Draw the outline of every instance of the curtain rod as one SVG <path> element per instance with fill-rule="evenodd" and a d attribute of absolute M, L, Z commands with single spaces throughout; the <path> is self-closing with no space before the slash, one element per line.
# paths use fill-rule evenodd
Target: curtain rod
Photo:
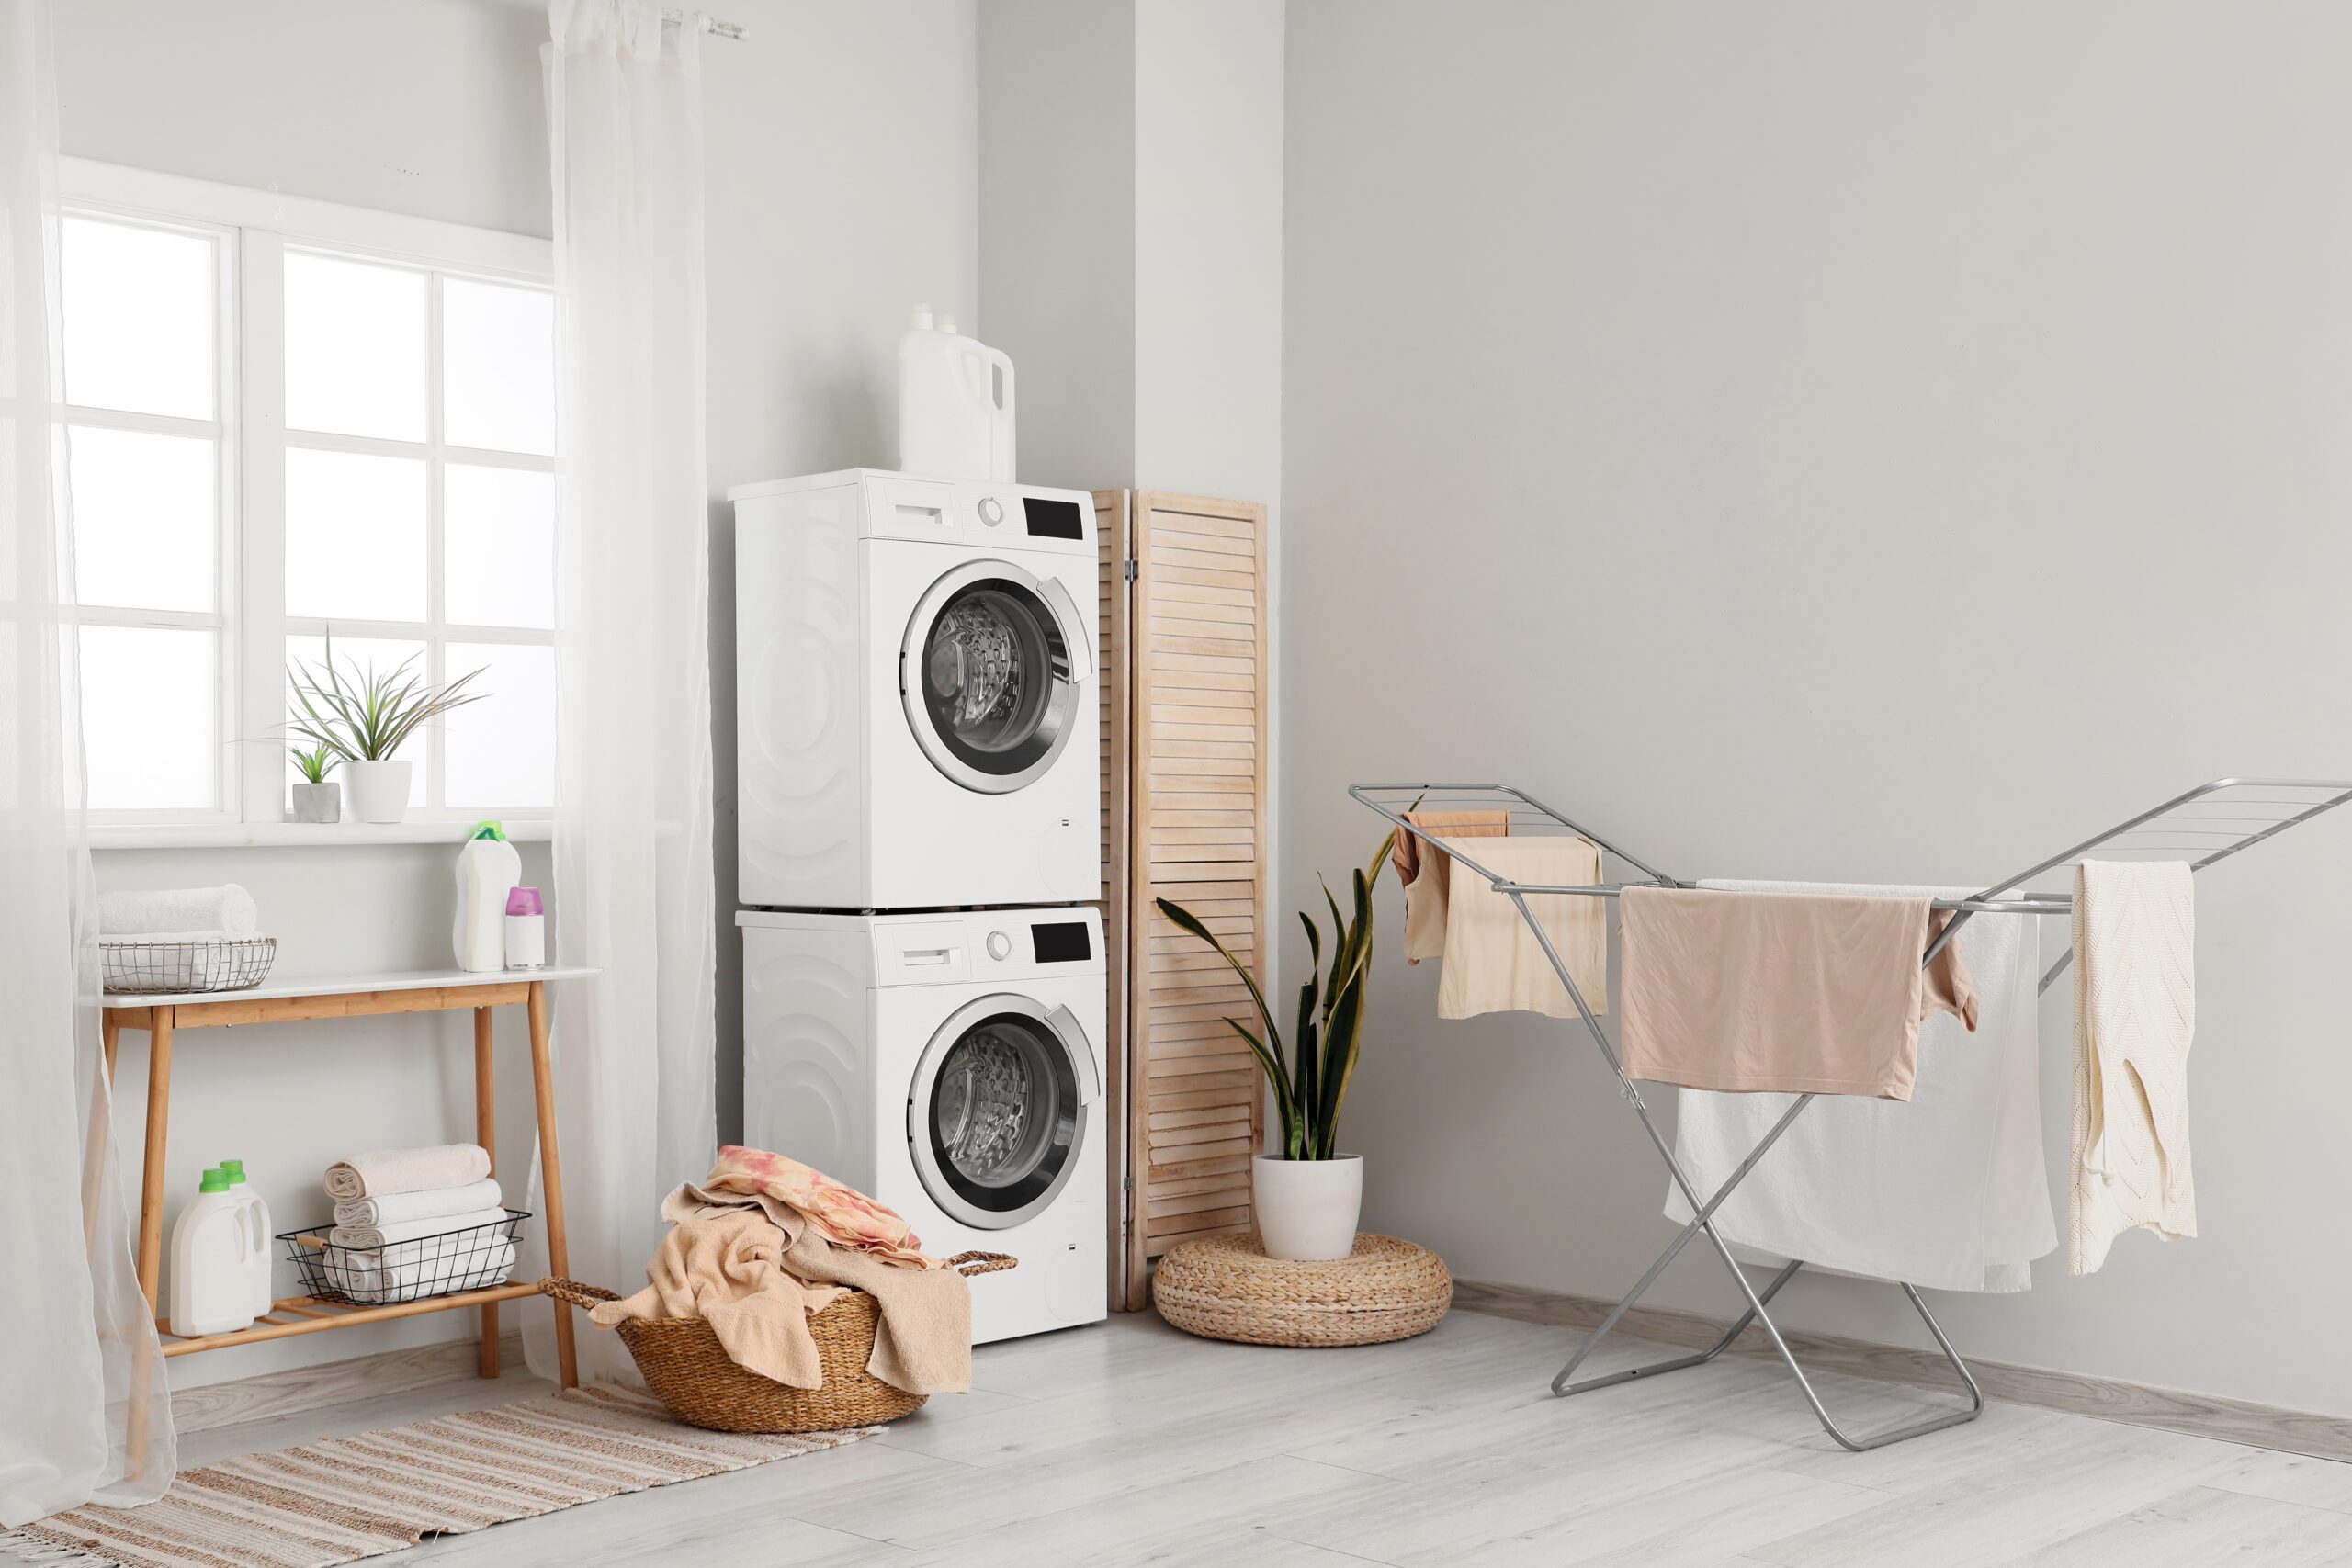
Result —
<path fill-rule="evenodd" d="M 699 17 L 704 31 L 726 39 L 741 40 L 749 39 L 747 30 L 740 25 L 717 19 L 698 13 L 690 13 L 674 9 L 664 9 L 664 19 L 684 25 Z"/>

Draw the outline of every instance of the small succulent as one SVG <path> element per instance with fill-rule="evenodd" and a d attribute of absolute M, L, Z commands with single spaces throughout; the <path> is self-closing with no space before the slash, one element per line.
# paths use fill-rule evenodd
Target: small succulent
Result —
<path fill-rule="evenodd" d="M 289 756 L 304 779 L 312 785 L 325 782 L 326 775 L 343 761 L 323 741 L 309 749 L 289 748 Z"/>

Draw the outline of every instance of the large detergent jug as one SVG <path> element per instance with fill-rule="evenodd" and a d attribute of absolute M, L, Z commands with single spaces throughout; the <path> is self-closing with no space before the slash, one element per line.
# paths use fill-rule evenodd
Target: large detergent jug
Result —
<path fill-rule="evenodd" d="M 927 477 L 1011 482 L 1014 479 L 1014 370 L 1009 355 L 957 333 L 951 317 L 935 317 L 927 306 L 917 306 L 901 343 L 899 359 L 899 470 Z"/>
<path fill-rule="evenodd" d="M 505 967 L 505 917 L 509 894 L 520 882 L 520 855 L 506 840 L 500 822 L 480 822 L 461 852 L 456 869 L 456 907 L 452 942 L 458 968 L 474 972 L 503 971 Z"/>
<path fill-rule="evenodd" d="M 246 1197 L 232 1192 L 227 1173 L 216 1168 L 203 1173 L 198 1197 L 183 1211 L 174 1228 L 171 1256 L 169 1331 L 176 1337 L 190 1337 L 237 1331 L 250 1326 L 256 1317 L 252 1283 L 255 1258 L 266 1258 L 267 1236 Z"/>

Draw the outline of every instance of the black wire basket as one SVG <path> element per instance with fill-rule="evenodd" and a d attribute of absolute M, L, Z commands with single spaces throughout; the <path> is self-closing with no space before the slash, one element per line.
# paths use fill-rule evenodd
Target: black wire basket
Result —
<path fill-rule="evenodd" d="M 528 1212 L 507 1208 L 505 1219 L 372 1247 L 340 1246 L 330 1238 L 336 1226 L 322 1225 L 280 1234 L 287 1256 L 298 1270 L 305 1294 L 316 1300 L 365 1306 L 401 1303 L 504 1283 L 516 1267 L 516 1225 L 532 1216 Z"/>

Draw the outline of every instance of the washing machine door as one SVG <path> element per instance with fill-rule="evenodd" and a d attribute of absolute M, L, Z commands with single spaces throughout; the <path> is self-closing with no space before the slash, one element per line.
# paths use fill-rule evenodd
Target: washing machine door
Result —
<path fill-rule="evenodd" d="M 982 997 L 960 1009 L 939 1028 L 918 1063 L 909 1092 L 908 1135 L 914 1164 L 926 1191 L 952 1219 L 987 1231 L 1013 1227 L 1044 1212 L 1069 1180 L 1087 1135 L 1090 1114 L 1102 1091 L 1091 1043 L 1070 1010 L 1014 994 Z"/>
<path fill-rule="evenodd" d="M 926 756 L 948 779 L 977 793 L 1001 794 L 1018 790 L 1046 773 L 1068 742 L 1084 682 L 1092 674 L 1091 652 L 1079 609 L 1066 587 L 1006 561 L 984 560 L 960 565 L 937 580 L 918 603 L 906 631 L 899 670 L 902 700 L 914 738 Z"/>

